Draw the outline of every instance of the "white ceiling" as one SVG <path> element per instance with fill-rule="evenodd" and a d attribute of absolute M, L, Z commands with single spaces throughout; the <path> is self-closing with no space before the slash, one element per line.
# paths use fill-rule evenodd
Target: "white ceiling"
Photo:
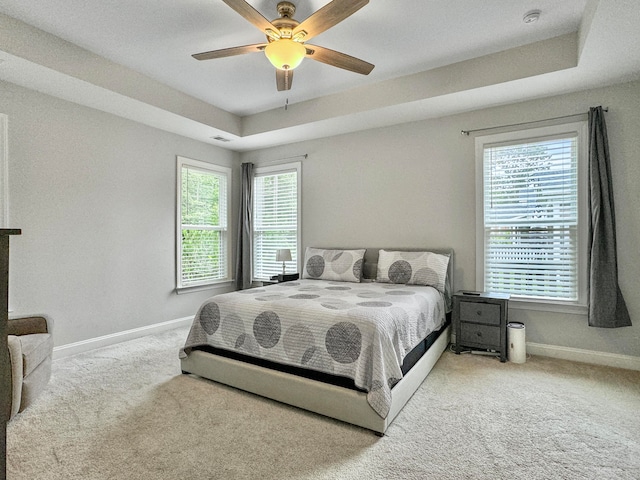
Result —
<path fill-rule="evenodd" d="M 0 34 L 0 78 L 214 144 L 210 137 L 221 136 L 232 141 L 219 145 L 236 150 L 245 150 L 382 125 L 425 118 L 640 78 L 640 3 L 636 0 L 404 0 L 374 0 L 350 17 L 308 42 L 350 54 L 377 65 L 369 76 L 363 76 L 309 60 L 296 69 L 291 91 L 276 92 L 274 70 L 262 53 L 198 62 L 190 54 L 216 49 L 264 42 L 264 34 L 219 0 L 0 0 L 5 34 Z M 296 20 L 301 21 L 328 2 L 324 0 L 297 0 Z M 252 0 L 248 2 L 269 19 L 277 18 L 276 0 Z M 539 22 L 525 25 L 523 15 L 536 8 L 542 11 Z"/>

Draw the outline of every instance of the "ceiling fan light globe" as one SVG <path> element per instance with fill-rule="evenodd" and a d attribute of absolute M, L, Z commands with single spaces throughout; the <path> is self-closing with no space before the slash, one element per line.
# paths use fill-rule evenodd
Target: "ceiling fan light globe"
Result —
<path fill-rule="evenodd" d="M 283 70 L 291 70 L 299 66 L 306 55 L 306 49 L 301 43 L 288 39 L 281 39 L 269 43 L 265 49 L 265 54 L 274 67 Z"/>

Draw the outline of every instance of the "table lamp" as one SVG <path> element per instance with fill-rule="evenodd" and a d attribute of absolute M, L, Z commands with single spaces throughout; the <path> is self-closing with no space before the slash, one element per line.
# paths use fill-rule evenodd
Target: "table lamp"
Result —
<path fill-rule="evenodd" d="M 279 261 L 283 262 L 282 265 L 282 274 L 284 277 L 285 273 L 285 263 L 286 261 L 290 261 L 292 260 L 291 253 L 290 249 L 277 249 L 276 254 L 276 261 L 281 262 Z"/>

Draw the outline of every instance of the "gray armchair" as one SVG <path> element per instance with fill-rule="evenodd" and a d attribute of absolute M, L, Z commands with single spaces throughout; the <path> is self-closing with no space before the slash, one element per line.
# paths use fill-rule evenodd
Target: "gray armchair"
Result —
<path fill-rule="evenodd" d="M 51 368 L 53 345 L 52 329 L 53 323 L 49 317 L 44 315 L 35 315 L 25 317 L 9 318 L 8 325 L 8 338 L 9 356 L 11 365 L 12 393 L 10 419 L 33 403 L 35 399 L 44 389 L 48 383 L 51 375 Z"/>

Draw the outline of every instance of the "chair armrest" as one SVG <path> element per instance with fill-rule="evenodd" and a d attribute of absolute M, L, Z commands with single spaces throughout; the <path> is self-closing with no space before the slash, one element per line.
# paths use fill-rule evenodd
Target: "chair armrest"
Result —
<path fill-rule="evenodd" d="M 39 333 L 51 333 L 51 326 L 52 324 L 51 319 L 43 315 L 35 315 L 33 316 L 29 316 L 13 318 L 9 318 L 8 323 L 8 334 L 18 336 Z"/>
<path fill-rule="evenodd" d="M 23 380 L 23 363 L 22 350 L 20 341 L 16 336 L 8 335 L 8 343 L 9 357 L 11 368 L 11 406 L 9 419 L 13 418 L 18 413 L 21 403 Z"/>

